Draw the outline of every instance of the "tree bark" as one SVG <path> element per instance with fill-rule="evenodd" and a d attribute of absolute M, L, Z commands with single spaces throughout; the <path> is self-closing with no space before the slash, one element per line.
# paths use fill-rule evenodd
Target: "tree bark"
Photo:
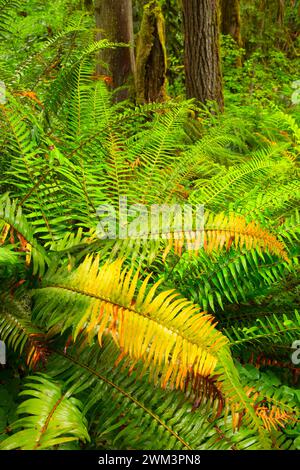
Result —
<path fill-rule="evenodd" d="M 243 46 L 242 45 L 241 28 L 240 0 L 221 0 L 221 9 L 222 15 L 221 30 L 224 35 L 231 35 L 236 42 L 239 47 Z"/>
<path fill-rule="evenodd" d="M 129 94 L 129 81 L 133 82 L 135 71 L 135 62 L 133 44 L 134 44 L 133 33 L 132 4 L 132 0 L 95 0 L 95 16 L 97 32 L 96 39 L 100 40 L 105 38 L 112 42 L 125 43 L 132 47 L 119 47 L 112 49 L 101 51 L 99 59 L 108 65 L 112 88 L 127 87 L 118 92 L 116 96 L 116 102 L 128 98 Z M 96 75 L 108 75 L 107 71 L 99 60 L 96 70 Z"/>
<path fill-rule="evenodd" d="M 150 1 L 144 8 L 142 21 L 137 43 L 136 64 L 136 99 L 138 103 L 144 103 L 164 101 L 166 98 L 166 89 L 167 57 L 165 43 L 165 25 L 161 7 L 157 5 L 155 1 Z"/>
<path fill-rule="evenodd" d="M 195 98 L 200 102 L 205 104 L 209 100 L 216 101 L 221 111 L 224 107 L 220 52 L 220 12 L 218 0 L 183 0 L 183 15 L 185 35 L 185 69 L 187 98 Z"/>

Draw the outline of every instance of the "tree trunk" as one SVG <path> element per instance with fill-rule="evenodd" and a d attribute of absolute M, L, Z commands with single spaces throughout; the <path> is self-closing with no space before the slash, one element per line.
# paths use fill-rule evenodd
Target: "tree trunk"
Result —
<path fill-rule="evenodd" d="M 112 88 L 126 87 L 118 92 L 115 99 L 118 101 L 128 98 L 129 94 L 129 81 L 133 81 L 135 70 L 135 62 L 133 44 L 132 0 L 95 0 L 95 16 L 97 32 L 96 39 L 100 40 L 105 38 L 112 42 L 125 43 L 133 47 L 119 47 L 112 49 L 101 51 L 99 57 L 100 61 L 97 65 L 96 72 L 97 75 L 108 75 L 107 71 L 103 66 L 102 61 L 108 65 Z"/>
<path fill-rule="evenodd" d="M 261 18 L 258 34 L 262 41 L 264 45 L 263 37 L 264 38 L 265 31 L 266 25 L 266 17 L 267 9 L 266 0 L 260 0 L 258 8 L 259 8 L 259 10 Z"/>
<path fill-rule="evenodd" d="M 92 11 L 93 7 L 93 0 L 84 0 L 84 8 L 89 11 Z"/>
<path fill-rule="evenodd" d="M 221 30 L 224 35 L 231 35 L 236 42 L 239 47 L 243 46 L 242 45 L 241 28 L 240 0 L 221 0 L 221 9 L 222 15 Z"/>
<path fill-rule="evenodd" d="M 209 100 L 215 100 L 222 112 L 224 105 L 220 53 L 220 13 L 218 0 L 183 0 L 183 13 L 185 36 L 185 69 L 187 94 L 188 98 L 195 98 L 200 102 L 205 104 Z"/>
<path fill-rule="evenodd" d="M 278 25 L 281 29 L 284 27 L 285 11 L 285 0 L 278 0 L 277 15 L 277 19 Z"/>
<path fill-rule="evenodd" d="M 287 32 L 285 29 L 285 0 L 277 0 L 277 12 L 276 17 L 277 23 L 276 46 L 282 50 L 286 49 L 286 47 L 288 44 L 289 40 Z"/>
<path fill-rule="evenodd" d="M 165 25 L 163 15 L 160 6 L 157 5 L 155 1 L 150 1 L 144 8 L 142 21 L 137 43 L 136 64 L 136 99 L 138 103 L 143 103 L 161 101 L 166 100 L 166 86 L 167 58 L 165 44 Z"/>

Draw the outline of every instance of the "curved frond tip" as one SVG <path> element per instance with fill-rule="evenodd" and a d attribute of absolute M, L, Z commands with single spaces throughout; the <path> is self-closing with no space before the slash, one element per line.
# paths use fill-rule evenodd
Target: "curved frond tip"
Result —
<path fill-rule="evenodd" d="M 185 243 L 188 252 L 198 255 L 199 251 L 202 247 L 207 252 L 218 251 L 225 248 L 228 252 L 233 247 L 240 249 L 246 248 L 246 250 L 256 249 L 262 251 L 266 251 L 283 259 L 289 261 L 288 255 L 283 244 L 274 234 L 263 228 L 255 221 L 248 222 L 243 216 L 233 214 L 227 215 L 223 213 L 216 214 L 206 214 L 203 230 L 190 231 L 168 234 L 169 243 L 164 252 L 163 259 L 165 259 L 170 250 L 174 247 L 175 253 L 181 256 Z"/>

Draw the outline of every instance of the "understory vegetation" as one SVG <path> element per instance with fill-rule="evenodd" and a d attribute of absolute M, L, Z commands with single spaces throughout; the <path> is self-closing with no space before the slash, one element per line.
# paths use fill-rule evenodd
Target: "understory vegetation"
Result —
<path fill-rule="evenodd" d="M 182 37 L 176 34 L 169 49 L 167 99 L 138 105 L 130 98 L 120 101 L 106 76 L 94 74 L 99 53 L 117 46 L 106 39 L 96 40 L 92 15 L 84 10 L 84 2 L 0 1 L 0 79 L 5 85 L 5 94 L 0 101 L 0 339 L 6 344 L 6 365 L 0 365 L 0 449 L 165 449 L 254 450 L 259 449 L 294 450 L 300 448 L 299 401 L 299 367 L 296 342 L 300 342 L 299 270 L 300 198 L 299 166 L 300 138 L 299 59 L 297 42 L 277 45 L 278 30 L 270 31 L 270 43 L 262 47 L 250 26 L 242 32 L 248 40 L 248 50 L 238 47 L 229 36 L 221 36 L 225 111 L 220 113 L 214 103 L 201 104 L 185 97 L 182 60 L 171 47 L 182 48 Z M 189 249 L 197 234 L 183 231 L 153 240 L 143 238 L 101 239 L 98 234 L 99 206 L 112 205 L 118 215 L 120 200 L 126 195 L 128 205 L 204 205 L 203 249 Z M 177 25 L 171 6 L 165 13 L 170 32 Z M 244 5 L 245 14 L 255 13 Z M 236 68 L 237 56 L 243 64 Z"/>

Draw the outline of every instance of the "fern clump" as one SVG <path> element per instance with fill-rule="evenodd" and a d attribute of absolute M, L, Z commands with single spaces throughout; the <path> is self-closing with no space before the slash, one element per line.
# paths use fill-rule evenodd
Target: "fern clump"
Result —
<path fill-rule="evenodd" d="M 22 370 L 21 396 L 12 421 L 0 429 L 0 450 L 31 449 L 71 448 L 124 449 L 224 450 L 295 449 L 299 440 L 299 368 L 291 360 L 294 342 L 300 339 L 299 288 L 299 154 L 300 142 L 299 117 L 272 104 L 263 104 L 256 123 L 232 105 L 224 115 L 204 113 L 193 100 L 171 99 L 164 102 L 136 106 L 132 101 L 117 103 L 107 80 L 94 72 L 99 51 L 124 46 L 104 39 L 96 42 L 90 31 L 90 16 L 75 13 L 67 26 L 45 41 L 38 40 L 30 54 L 5 69 L 6 100 L 0 104 L 0 166 L 2 174 L 0 202 L 0 336 L 12 356 L 13 370 Z M 204 207 L 204 228 L 178 231 L 170 229 L 153 240 L 144 237 L 98 238 L 99 207 L 111 207 L 120 223 L 120 202 L 125 195 L 128 205 L 159 206 Z M 0 35 L 7 42 L 14 33 L 15 11 L 21 2 L 1 1 Z"/>

